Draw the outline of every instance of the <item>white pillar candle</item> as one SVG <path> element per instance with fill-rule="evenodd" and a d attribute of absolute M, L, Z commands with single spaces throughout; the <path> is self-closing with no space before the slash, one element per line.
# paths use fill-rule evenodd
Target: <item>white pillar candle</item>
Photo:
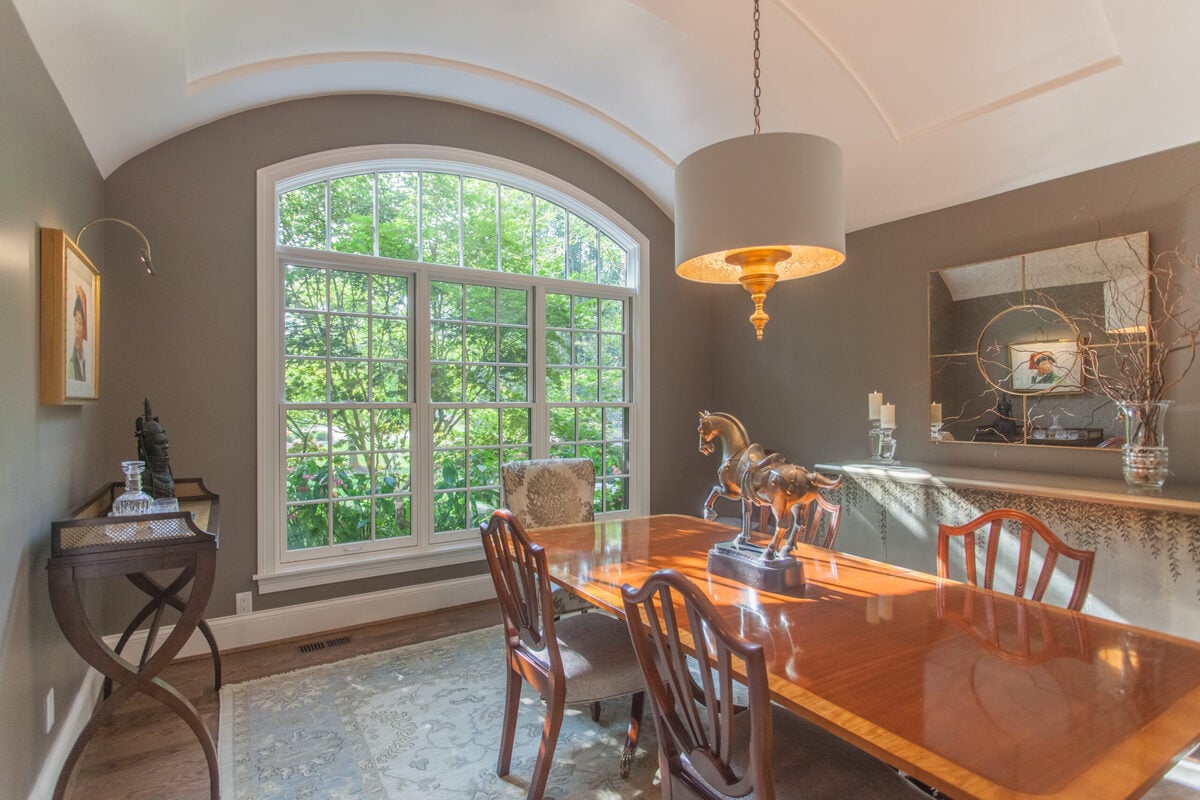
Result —
<path fill-rule="evenodd" d="M 882 427 L 895 428 L 895 408 L 894 404 L 886 403 L 881 405 L 880 410 L 880 423 Z"/>
<path fill-rule="evenodd" d="M 942 422 L 942 407 L 940 403 L 932 402 L 930 408 L 930 420 L 931 424 L 938 424 Z"/>
<path fill-rule="evenodd" d="M 882 392 L 874 391 L 869 393 L 868 410 L 868 419 L 876 420 L 880 418 L 880 411 L 883 400 Z"/>

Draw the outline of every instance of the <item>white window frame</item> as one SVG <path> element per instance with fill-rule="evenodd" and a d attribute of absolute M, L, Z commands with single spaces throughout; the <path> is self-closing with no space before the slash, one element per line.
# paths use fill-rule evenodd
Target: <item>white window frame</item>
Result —
<path fill-rule="evenodd" d="M 526 287 L 532 282 L 536 291 L 625 297 L 632 290 L 629 351 L 633 360 L 628 372 L 630 412 L 628 458 L 630 473 L 627 510 L 599 515 L 610 519 L 649 513 L 650 342 L 649 337 L 649 240 L 629 222 L 600 201 L 559 178 L 519 162 L 469 150 L 437 146 L 392 144 L 345 148 L 303 156 L 260 169 L 257 174 L 258 532 L 258 566 L 254 578 L 264 593 L 484 560 L 479 536 L 432 536 L 432 511 L 422 499 L 430 491 L 431 450 L 416 445 L 431 438 L 427 420 L 413 416 L 412 507 L 413 541 L 399 547 L 365 548 L 359 544 L 331 546 L 327 557 L 292 559 L 286 558 L 286 524 L 282 494 L 286 473 L 282 443 L 283 291 L 279 275 L 283 261 L 314 262 L 313 251 L 277 246 L 277 193 L 331 177 L 364 172 L 403 169 L 461 174 L 481 178 L 528 191 L 586 219 L 628 251 L 628 286 L 616 291 L 605 285 L 387 259 L 398 272 L 416 272 L 409 295 L 425 301 L 429 279 L 472 282 L 485 277 L 488 283 Z M 427 369 L 428 334 L 413 303 L 412 342 L 415 392 L 428 391 L 420 372 Z M 322 264 L 378 268 L 380 258 L 322 251 Z M 548 414 L 535 412 L 531 421 L 534 457 L 544 456 L 548 434 Z M 544 353 L 544 319 L 531 319 L 531 352 Z M 539 355 L 531 361 L 535 392 L 544 384 Z"/>

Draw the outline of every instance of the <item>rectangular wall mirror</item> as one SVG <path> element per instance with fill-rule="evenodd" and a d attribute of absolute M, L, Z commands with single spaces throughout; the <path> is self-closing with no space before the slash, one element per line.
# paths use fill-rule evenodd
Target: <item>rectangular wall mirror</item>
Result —
<path fill-rule="evenodd" d="M 1090 448 L 1118 452 L 1123 429 L 1116 407 L 1089 380 L 1079 348 L 1080 336 L 1091 343 L 1098 355 L 1097 368 L 1104 372 L 1107 353 L 1132 346 L 1148 348 L 1148 233 L 1144 232 L 929 272 L 928 279 L 931 437 L 944 441 Z"/>

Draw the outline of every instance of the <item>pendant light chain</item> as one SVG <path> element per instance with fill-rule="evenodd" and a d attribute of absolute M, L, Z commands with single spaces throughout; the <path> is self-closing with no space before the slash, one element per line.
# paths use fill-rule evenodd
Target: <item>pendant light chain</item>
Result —
<path fill-rule="evenodd" d="M 761 91 L 759 83 L 761 73 L 760 64 L 760 32 L 759 28 L 760 16 L 759 0 L 754 0 L 754 12 L 753 16 L 754 26 L 754 31 L 753 35 L 754 43 L 753 57 L 754 63 L 754 134 L 760 134 L 760 114 L 761 110 L 760 103 Z"/>

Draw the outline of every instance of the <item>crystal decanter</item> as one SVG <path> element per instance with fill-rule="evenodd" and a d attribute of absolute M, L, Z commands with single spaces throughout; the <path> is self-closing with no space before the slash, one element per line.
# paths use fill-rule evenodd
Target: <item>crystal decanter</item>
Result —
<path fill-rule="evenodd" d="M 123 516 L 140 515 L 150 513 L 153 502 L 153 498 L 142 490 L 142 475 L 144 468 L 144 462 L 139 460 L 122 462 L 122 468 L 125 474 L 125 492 L 113 502 L 111 516 Z"/>

